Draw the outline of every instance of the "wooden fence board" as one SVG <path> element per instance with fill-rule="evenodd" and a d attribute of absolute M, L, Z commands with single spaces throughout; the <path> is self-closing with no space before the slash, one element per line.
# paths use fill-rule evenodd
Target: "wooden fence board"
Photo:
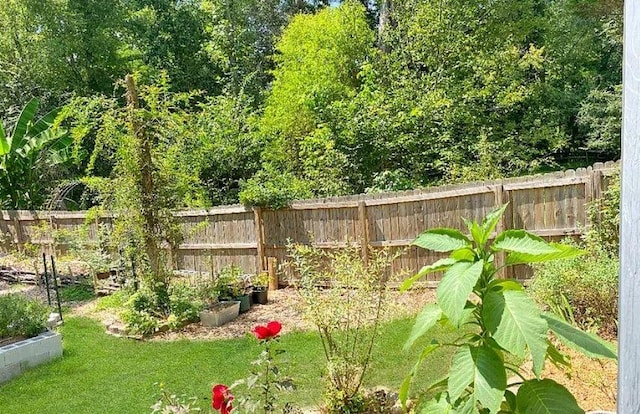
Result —
<path fill-rule="evenodd" d="M 287 242 L 313 245 L 322 248 L 337 248 L 361 242 L 366 231 L 365 244 L 375 249 L 387 248 L 405 251 L 393 266 L 394 273 L 413 272 L 444 256 L 410 246 L 411 241 L 425 229 L 437 227 L 451 227 L 467 232 L 461 217 L 478 221 L 499 204 L 510 203 L 498 229 L 525 228 L 545 237 L 559 240 L 566 236 L 579 236 L 588 224 L 585 203 L 600 197 L 617 169 L 617 165 L 600 163 L 588 168 L 528 177 L 523 177 L 460 185 L 453 185 L 394 193 L 349 196 L 294 202 L 290 208 L 275 211 L 264 209 L 259 211 L 238 205 L 175 212 L 184 234 L 184 240 L 175 255 L 180 269 L 201 272 L 219 271 L 222 267 L 232 264 L 238 265 L 246 272 L 254 272 L 264 268 L 269 257 L 275 257 L 282 268 L 287 269 Z M 51 235 L 35 238 L 43 225 L 71 232 L 86 226 L 90 240 L 98 241 L 100 227 L 108 228 L 113 216 L 104 217 L 85 225 L 86 212 L 66 212 L 0 211 L 1 250 L 6 251 L 29 242 L 47 247 L 53 243 Z M 527 275 L 529 271 L 523 267 L 502 276 L 509 277 Z M 426 276 L 425 281 L 437 281 L 441 275 L 434 274 Z"/>

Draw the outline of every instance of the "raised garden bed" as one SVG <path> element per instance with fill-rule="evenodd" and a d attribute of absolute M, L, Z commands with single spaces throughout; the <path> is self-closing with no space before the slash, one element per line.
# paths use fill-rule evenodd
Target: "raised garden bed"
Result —
<path fill-rule="evenodd" d="M 0 347 L 0 385 L 19 375 L 25 370 L 50 361 L 54 359 L 62 356 L 62 338 L 60 334 L 52 331 L 47 331 L 37 336 L 15 342 L 7 343 Z"/>

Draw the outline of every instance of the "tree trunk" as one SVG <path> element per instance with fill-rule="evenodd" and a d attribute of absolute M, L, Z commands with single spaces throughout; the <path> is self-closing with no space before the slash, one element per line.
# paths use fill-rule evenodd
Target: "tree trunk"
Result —
<path fill-rule="evenodd" d="M 380 4 L 378 24 L 378 46 L 382 52 L 387 53 L 389 50 L 384 38 L 385 32 L 389 27 L 391 23 L 391 19 L 390 15 L 392 10 L 393 5 L 391 0 L 380 0 Z"/>
<path fill-rule="evenodd" d="M 131 131 L 137 140 L 138 148 L 138 165 L 140 172 L 139 186 L 141 197 L 141 211 L 144 222 L 144 236 L 145 248 L 153 278 L 159 281 L 163 281 L 165 275 L 164 268 L 161 263 L 159 251 L 159 245 L 157 236 L 158 226 L 158 221 L 154 207 L 156 203 L 154 201 L 154 182 L 152 172 L 153 166 L 151 152 L 151 144 L 149 136 L 145 132 L 143 127 L 140 123 L 136 113 L 139 108 L 138 96 L 134 79 L 131 75 L 126 75 L 127 95 L 127 103 L 129 108 L 130 124 Z"/>

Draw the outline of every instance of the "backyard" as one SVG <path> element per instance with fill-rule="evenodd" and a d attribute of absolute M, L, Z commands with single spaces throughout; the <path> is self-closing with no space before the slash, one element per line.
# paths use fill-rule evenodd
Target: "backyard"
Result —
<path fill-rule="evenodd" d="M 622 112 L 636 110 L 635 95 L 622 85 L 624 7 L 637 11 L 620 0 L 481 0 L 477 1 L 387 0 L 2 0 L 0 19 L 0 414 L 62 413 L 379 414 L 577 414 L 624 409 L 626 377 L 617 382 L 618 340 L 624 356 L 632 314 L 622 273 L 631 255 L 621 255 L 621 193 L 632 164 L 622 165 Z"/>

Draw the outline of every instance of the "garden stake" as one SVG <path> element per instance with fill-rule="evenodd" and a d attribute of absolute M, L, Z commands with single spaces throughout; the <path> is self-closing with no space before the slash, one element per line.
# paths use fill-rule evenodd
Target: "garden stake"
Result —
<path fill-rule="evenodd" d="M 51 263 L 54 286 L 54 288 L 56 295 L 58 311 L 60 316 L 60 320 L 62 323 L 63 319 L 61 305 L 58 286 L 57 279 L 57 274 L 55 265 L 54 256 L 51 256 Z"/>
<path fill-rule="evenodd" d="M 49 279 L 48 275 L 47 266 L 46 255 L 44 252 L 43 254 L 44 274 L 45 282 L 47 297 L 48 305 L 51 306 L 50 287 Z"/>
<path fill-rule="evenodd" d="M 135 262 L 134 257 L 135 256 L 131 255 L 131 262 L 132 276 L 134 284 L 134 290 L 137 291 L 139 290 L 139 285 L 138 280 L 136 275 Z"/>

